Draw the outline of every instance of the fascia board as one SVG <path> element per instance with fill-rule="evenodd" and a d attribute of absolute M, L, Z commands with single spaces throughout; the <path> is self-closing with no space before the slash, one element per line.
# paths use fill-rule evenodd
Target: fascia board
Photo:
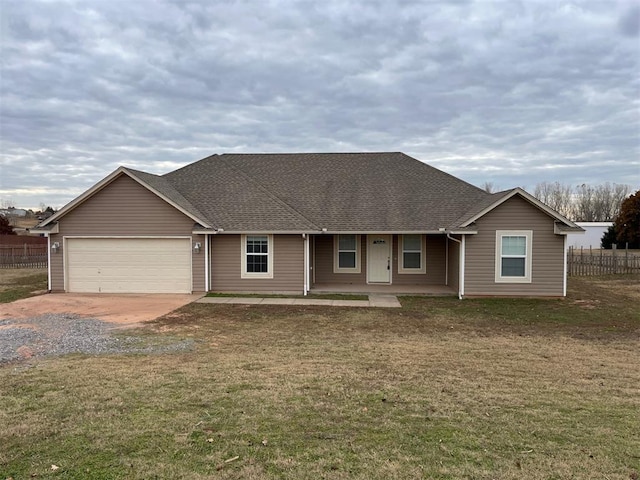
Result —
<path fill-rule="evenodd" d="M 29 229 L 30 234 L 31 233 L 40 234 L 55 234 L 59 233 L 59 225 L 60 224 L 56 223 L 50 226 L 52 228 L 38 228 L 34 227 Z"/>

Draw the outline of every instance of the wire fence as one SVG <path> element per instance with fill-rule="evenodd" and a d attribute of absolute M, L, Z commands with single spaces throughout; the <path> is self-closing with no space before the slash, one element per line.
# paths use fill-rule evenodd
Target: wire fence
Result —
<path fill-rule="evenodd" d="M 612 274 L 627 274 L 640 273 L 640 255 L 627 249 L 621 251 L 614 248 L 611 250 L 595 250 L 579 248 L 581 249 L 570 248 L 567 254 L 567 269 L 568 275 L 573 276 L 603 275 Z"/>
<path fill-rule="evenodd" d="M 46 268 L 48 265 L 47 245 L 32 245 L 25 243 L 22 245 L 0 245 L 0 269 L 21 268 Z"/>

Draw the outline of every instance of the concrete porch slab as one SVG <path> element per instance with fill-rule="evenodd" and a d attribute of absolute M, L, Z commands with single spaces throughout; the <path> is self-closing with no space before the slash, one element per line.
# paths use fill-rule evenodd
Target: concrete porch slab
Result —
<path fill-rule="evenodd" d="M 327 306 L 356 307 L 398 308 L 402 306 L 395 295 L 370 295 L 368 300 L 355 300 L 321 299 L 306 298 L 254 297 L 203 297 L 195 303 L 224 304 L 264 305 Z"/>
<path fill-rule="evenodd" d="M 369 300 L 370 306 L 374 307 L 389 308 L 400 308 L 402 306 L 395 295 L 387 295 L 373 294 L 369 296 Z"/>

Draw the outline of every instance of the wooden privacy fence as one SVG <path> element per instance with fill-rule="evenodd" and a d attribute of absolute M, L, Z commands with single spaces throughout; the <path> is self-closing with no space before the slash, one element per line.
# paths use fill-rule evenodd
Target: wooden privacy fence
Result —
<path fill-rule="evenodd" d="M 640 255 L 631 253 L 627 250 L 621 251 L 614 249 L 609 251 L 584 249 L 575 249 L 571 248 L 567 254 L 567 271 L 570 276 L 601 275 L 612 274 L 640 273 Z"/>
<path fill-rule="evenodd" d="M 0 268 L 46 268 L 48 260 L 47 249 L 47 245 L 36 245 L 24 243 L 23 245 L 0 245 Z"/>

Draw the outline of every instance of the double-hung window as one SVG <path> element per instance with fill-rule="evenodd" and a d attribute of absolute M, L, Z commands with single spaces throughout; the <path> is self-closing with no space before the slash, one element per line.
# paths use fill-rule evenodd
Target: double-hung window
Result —
<path fill-rule="evenodd" d="M 334 273 L 360 273 L 361 269 L 360 264 L 360 235 L 350 234 L 344 235 L 336 235 L 334 238 L 334 250 L 335 254 L 334 263 Z"/>
<path fill-rule="evenodd" d="M 399 248 L 398 261 L 398 273 L 403 274 L 415 274 L 426 273 L 425 254 L 425 244 L 423 235 L 419 234 L 406 234 L 400 236 L 398 244 Z"/>
<path fill-rule="evenodd" d="M 242 267 L 241 278 L 273 278 L 273 239 L 272 235 L 242 235 Z"/>
<path fill-rule="evenodd" d="M 521 231 L 496 231 L 496 264 L 495 281 L 506 283 L 531 283 L 532 249 L 532 231 L 528 230 Z"/>

